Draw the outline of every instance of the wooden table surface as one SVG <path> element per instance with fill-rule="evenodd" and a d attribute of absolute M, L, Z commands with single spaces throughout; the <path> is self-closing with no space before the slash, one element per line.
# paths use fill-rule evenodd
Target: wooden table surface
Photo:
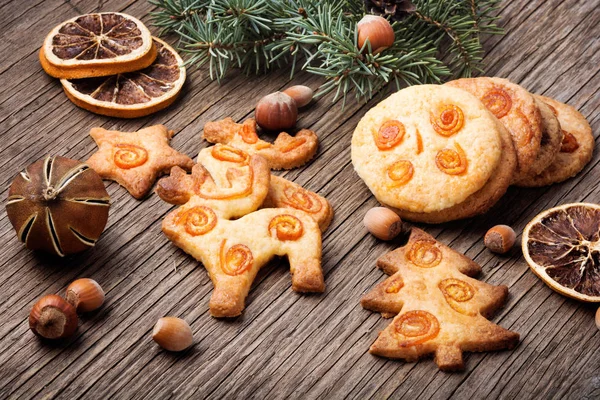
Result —
<path fill-rule="evenodd" d="M 377 203 L 355 173 L 350 160 L 350 140 L 355 125 L 370 106 L 350 101 L 344 110 L 327 96 L 301 114 L 299 126 L 315 130 L 321 139 L 318 156 L 305 167 L 286 172 L 285 176 L 327 197 L 335 208 L 335 220 L 323 237 L 323 258 L 327 289 L 323 295 L 300 295 L 292 291 L 286 260 L 270 263 L 258 276 L 242 316 L 229 322 L 212 318 L 207 314 L 212 285 L 202 266 L 170 243 L 160 231 L 161 219 L 173 208 L 154 195 L 139 202 L 115 183 L 106 182 L 113 202 L 108 225 L 95 249 L 64 259 L 53 259 L 28 251 L 17 239 L 3 209 L 0 215 L 0 398 L 200 398 L 474 398 L 600 398 L 600 333 L 594 323 L 595 306 L 572 301 L 554 292 L 531 273 L 518 248 L 506 256 L 495 256 L 485 249 L 481 239 L 488 228 L 499 223 L 512 225 L 518 233 L 540 211 L 561 203 L 581 201 L 600 202 L 600 152 L 597 147 L 592 161 L 577 177 L 551 187 L 532 190 L 512 188 L 488 215 L 464 221 L 423 228 L 440 240 L 483 265 L 482 281 L 509 286 L 510 299 L 493 321 L 522 335 L 520 346 L 510 351 L 466 355 L 465 373 L 440 373 L 431 359 L 412 364 L 378 358 L 366 352 L 378 333 L 391 322 L 359 306 L 360 297 L 385 277 L 375 266 L 375 260 L 399 244 L 379 242 L 362 228 L 363 214 Z M 219 86 L 209 78 L 206 70 L 190 69 L 181 98 L 167 110 L 142 119 L 124 120 L 102 117 L 77 108 L 65 96 L 58 81 L 43 73 L 36 54 L 47 32 L 64 19 L 94 11 L 124 11 L 149 23 L 150 4 L 146 1 L 89 0 L 1 0 L 0 7 L 0 130 L 1 198 L 6 199 L 8 187 L 15 174 L 49 153 L 84 160 L 97 149 L 88 132 L 94 126 L 130 131 L 161 122 L 177 132 L 171 145 L 194 158 L 206 144 L 199 138 L 205 122 L 230 116 L 239 121 L 251 116 L 257 99 L 290 84 L 287 71 L 276 71 L 266 76 L 250 77 L 234 73 Z M 500 11 L 506 36 L 485 38 L 487 75 L 508 78 L 533 92 L 557 98 L 578 108 L 589 120 L 596 135 L 600 132 L 600 2 L 596 0 L 505 0 Z M 57 345 L 42 344 L 28 329 L 27 318 L 32 304 L 44 293 L 63 293 L 68 283 L 81 276 L 98 280 L 108 293 L 103 309 L 82 318 L 76 337 Z M 150 339 L 155 320 L 166 315 L 180 316 L 191 324 L 197 344 L 189 351 L 177 356 L 160 350 Z M 316 88 L 322 82 L 318 77 L 300 73 L 292 81 Z"/>

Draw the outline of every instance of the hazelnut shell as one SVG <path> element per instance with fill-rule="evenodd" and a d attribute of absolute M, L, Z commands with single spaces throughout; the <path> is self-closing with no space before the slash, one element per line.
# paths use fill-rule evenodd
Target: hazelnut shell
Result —
<path fill-rule="evenodd" d="M 276 92 L 263 97 L 256 106 L 255 115 L 256 123 L 262 128 L 271 131 L 280 131 L 292 128 L 296 123 L 298 114 L 297 105 L 294 99 L 290 96 L 281 92 Z"/>
<path fill-rule="evenodd" d="M 61 297 L 57 295 L 52 294 L 50 295 L 45 295 L 36 302 L 31 311 L 29 317 L 29 325 L 31 330 L 38 336 L 48 339 L 58 339 L 68 337 L 73 335 L 77 329 L 78 324 L 78 320 L 75 308 Z"/>
<path fill-rule="evenodd" d="M 67 288 L 66 293 L 66 300 L 75 307 L 78 312 L 90 312 L 99 308 L 103 305 L 105 298 L 105 293 L 99 284 L 94 280 L 87 278 L 84 278 L 73 281 Z"/>
<path fill-rule="evenodd" d="M 9 219 L 19 238 L 29 249 L 40 250 L 62 256 L 83 251 L 95 245 L 107 222 L 110 199 L 101 179 L 95 171 L 82 162 L 58 156 L 47 157 L 32 164 L 15 177 L 10 187 L 6 208 Z"/>

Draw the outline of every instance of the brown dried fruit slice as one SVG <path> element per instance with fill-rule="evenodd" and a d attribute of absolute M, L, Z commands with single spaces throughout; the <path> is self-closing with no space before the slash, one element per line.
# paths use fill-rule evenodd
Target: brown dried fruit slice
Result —
<path fill-rule="evenodd" d="M 104 76 L 139 70 L 146 67 L 152 63 L 156 57 L 156 50 L 153 45 L 151 34 L 142 22 L 135 18 L 126 14 L 112 12 L 87 14 L 76 17 L 64 22 L 57 26 L 47 35 L 39 55 L 42 66 L 49 75 L 58 78 L 75 79 L 79 78 Z"/>
<path fill-rule="evenodd" d="M 585 203 L 575 203 L 562 205 L 545 211 L 536 216 L 526 227 L 523 233 L 522 246 L 524 255 L 533 272 L 554 290 L 564 295 L 578 300 L 590 302 L 600 302 L 600 205 Z"/>
<path fill-rule="evenodd" d="M 143 70 L 99 78 L 92 78 L 71 80 L 61 79 L 64 90 L 71 101 L 80 107 L 99 114 L 123 118 L 132 118 L 144 116 L 165 108 L 173 102 L 180 91 L 186 78 L 186 73 L 183 61 L 176 51 L 163 41 L 157 38 L 153 38 L 154 44 L 158 52 L 158 56 L 152 64 Z"/>

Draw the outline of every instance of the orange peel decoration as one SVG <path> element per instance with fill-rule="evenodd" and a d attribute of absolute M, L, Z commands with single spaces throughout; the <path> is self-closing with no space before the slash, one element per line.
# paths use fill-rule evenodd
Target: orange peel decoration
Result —
<path fill-rule="evenodd" d="M 567 132 L 563 130 L 563 140 L 561 146 L 560 152 L 565 153 L 572 153 L 578 149 L 579 148 L 579 144 L 575 136 L 569 132 Z"/>
<path fill-rule="evenodd" d="M 459 144 L 455 143 L 456 150 L 448 149 L 443 149 L 439 151 L 436 156 L 436 166 L 443 172 L 449 175 L 460 175 L 466 172 L 468 164 L 465 152 Z"/>
<path fill-rule="evenodd" d="M 461 130 L 464 125 L 464 112 L 457 106 L 450 104 L 442 107 L 437 114 L 431 114 L 430 121 L 435 131 L 442 136 L 447 137 L 454 135 Z"/>
<path fill-rule="evenodd" d="M 145 164 L 148 159 L 148 152 L 143 147 L 131 144 L 116 144 L 115 147 L 117 149 L 114 155 L 114 162 L 116 166 L 122 169 L 129 169 L 141 166 L 141 165 Z"/>
<path fill-rule="evenodd" d="M 399 121 L 395 120 L 390 120 L 383 123 L 380 127 L 378 131 L 373 134 L 375 143 L 379 150 L 389 150 L 395 147 L 401 143 L 404 137 L 405 133 L 405 128 L 403 124 Z"/>
<path fill-rule="evenodd" d="M 285 144 L 280 147 L 280 151 L 283 153 L 287 153 L 295 149 L 300 147 L 306 143 L 306 139 L 304 138 L 294 138 L 293 140 Z"/>
<path fill-rule="evenodd" d="M 204 206 L 197 206 L 183 212 L 179 219 L 184 225 L 187 233 L 193 236 L 203 235 L 211 231 L 217 225 L 217 216 L 211 208 Z"/>
<path fill-rule="evenodd" d="M 287 200 L 285 203 L 291 207 L 313 214 L 318 212 L 323 208 L 321 203 L 315 194 L 301 188 L 297 189 L 291 186 L 287 186 L 284 190 L 284 194 Z"/>
<path fill-rule="evenodd" d="M 390 294 L 397 293 L 401 290 L 404 285 L 404 283 L 401 277 L 398 277 L 395 279 L 386 287 L 385 292 Z"/>
<path fill-rule="evenodd" d="M 239 133 L 241 137 L 244 142 L 250 144 L 254 144 L 258 142 L 258 136 L 255 129 L 253 129 L 247 124 L 243 124 L 240 129 Z"/>
<path fill-rule="evenodd" d="M 507 115 L 510 111 L 512 107 L 512 100 L 510 96 L 506 91 L 501 88 L 495 88 L 485 94 L 481 99 L 482 102 L 490 112 L 499 119 Z"/>
<path fill-rule="evenodd" d="M 220 258 L 221 262 L 221 268 L 224 273 L 231 276 L 236 276 L 246 272 L 253 266 L 253 257 L 252 253 L 248 247 L 242 244 L 237 244 L 231 247 L 225 252 L 226 240 L 223 240 L 221 244 Z"/>
<path fill-rule="evenodd" d="M 399 186 L 403 185 L 407 183 L 412 179 L 414 172 L 414 168 L 411 162 L 407 160 L 400 160 L 389 166 L 387 170 L 387 174 L 389 178 L 393 181 L 393 186 Z"/>
<path fill-rule="evenodd" d="M 302 223 L 299 219 L 294 216 L 287 214 L 283 214 L 277 216 L 273 218 L 269 224 L 269 231 L 272 236 L 277 238 L 282 241 L 293 241 L 299 239 L 303 234 L 303 228 Z"/>
<path fill-rule="evenodd" d="M 394 321 L 394 325 L 396 336 L 400 346 L 407 347 L 421 344 L 436 337 L 440 330 L 440 325 L 438 319 L 432 314 L 426 311 L 420 310 L 406 312 Z"/>
<path fill-rule="evenodd" d="M 459 313 L 472 316 L 477 313 L 470 311 L 468 311 L 458 303 L 463 303 L 472 299 L 475 294 L 475 290 L 471 284 L 458 279 L 450 278 L 441 281 L 438 286 L 445 298 L 449 306 Z"/>
<path fill-rule="evenodd" d="M 252 193 L 254 178 L 254 171 L 252 167 L 249 167 L 245 176 L 245 181 L 243 185 L 235 190 L 230 191 L 226 191 L 214 190 L 215 189 L 214 185 L 211 185 L 213 190 L 205 190 L 207 185 L 202 185 L 196 193 L 199 196 L 205 199 L 221 200 L 239 198 L 244 197 Z M 228 179 L 231 185 L 231 177 L 227 176 Z"/>
<path fill-rule="evenodd" d="M 441 250 L 436 245 L 435 241 L 423 240 L 418 240 L 410 248 L 406 255 L 407 259 L 415 265 L 422 268 L 433 268 L 440 264 L 443 258 Z"/>
<path fill-rule="evenodd" d="M 420 133 L 417 128 L 416 132 L 417 150 L 417 154 L 421 154 L 423 151 L 423 144 L 422 137 Z"/>
<path fill-rule="evenodd" d="M 230 146 L 224 145 L 214 145 L 211 151 L 212 156 L 217 160 L 224 161 L 241 164 L 247 164 L 249 160 L 249 154 L 241 150 Z"/>

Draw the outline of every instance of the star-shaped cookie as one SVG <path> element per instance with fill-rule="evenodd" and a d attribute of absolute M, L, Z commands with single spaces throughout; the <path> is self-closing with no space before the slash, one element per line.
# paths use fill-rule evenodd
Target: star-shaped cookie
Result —
<path fill-rule="evenodd" d="M 130 192 L 132 196 L 138 199 L 142 199 L 148 194 L 157 178 L 161 175 L 168 173 L 172 167 L 178 166 L 188 171 L 193 167 L 194 163 L 190 157 L 175 150 L 169 145 L 169 141 L 173 135 L 173 131 L 169 130 L 164 125 L 155 125 L 133 132 L 110 131 L 102 128 L 92 128 L 90 134 L 100 149 L 87 160 L 87 164 L 97 172 L 102 178 L 116 181 Z"/>

